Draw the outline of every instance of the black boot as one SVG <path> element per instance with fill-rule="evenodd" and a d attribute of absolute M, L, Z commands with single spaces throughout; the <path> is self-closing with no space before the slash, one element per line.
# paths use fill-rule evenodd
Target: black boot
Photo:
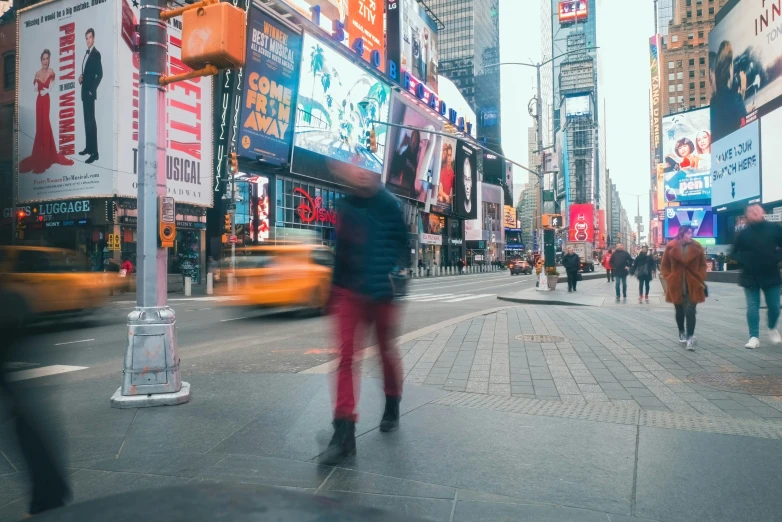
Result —
<path fill-rule="evenodd" d="M 385 410 L 380 425 L 380 432 L 389 432 L 396 431 L 399 427 L 399 406 L 401 399 L 401 397 L 386 396 Z"/>
<path fill-rule="evenodd" d="M 335 419 L 333 422 L 334 430 L 334 434 L 328 447 L 321 459 L 321 463 L 327 465 L 335 465 L 340 463 L 345 458 L 356 454 L 355 427 L 355 423 L 345 419 Z"/>

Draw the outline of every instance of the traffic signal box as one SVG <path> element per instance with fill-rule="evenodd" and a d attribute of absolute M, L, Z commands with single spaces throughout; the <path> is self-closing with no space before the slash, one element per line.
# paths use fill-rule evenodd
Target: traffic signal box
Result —
<path fill-rule="evenodd" d="M 159 246 L 162 248 L 170 248 L 174 246 L 174 242 L 176 238 L 175 207 L 174 197 L 159 197 L 159 211 L 158 215 L 159 221 Z"/>
<path fill-rule="evenodd" d="M 245 63 L 246 43 L 246 12 L 226 1 L 205 6 L 186 10 L 182 14 L 182 61 L 194 70 L 202 69 L 209 64 L 221 69 L 241 68 Z"/>
<path fill-rule="evenodd" d="M 543 227 L 546 228 L 556 228 L 554 229 L 562 228 L 564 224 L 562 215 L 554 214 L 543 214 Z"/>
<path fill-rule="evenodd" d="M 230 174 L 234 175 L 239 172 L 238 160 L 236 152 L 230 152 L 228 156 L 228 169 Z"/>

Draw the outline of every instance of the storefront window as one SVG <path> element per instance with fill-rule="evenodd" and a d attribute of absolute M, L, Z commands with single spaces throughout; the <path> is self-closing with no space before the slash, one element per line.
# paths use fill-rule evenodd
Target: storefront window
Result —
<path fill-rule="evenodd" d="M 331 190 L 321 185 L 279 177 L 276 184 L 277 189 L 275 197 L 276 206 L 275 211 L 276 220 L 275 224 L 277 237 L 302 237 L 302 231 L 311 231 L 314 235 L 314 239 L 322 244 L 334 248 L 336 242 L 334 224 L 336 220 L 336 202 L 344 194 Z"/>

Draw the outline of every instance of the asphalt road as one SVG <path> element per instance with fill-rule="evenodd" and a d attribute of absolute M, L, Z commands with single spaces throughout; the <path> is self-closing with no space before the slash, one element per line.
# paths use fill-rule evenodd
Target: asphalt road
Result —
<path fill-rule="evenodd" d="M 228 307 L 226 302 L 214 297 L 187 298 L 172 296 L 169 301 L 177 315 L 177 339 L 184 380 L 189 373 L 224 373 L 299 372 L 335 358 L 332 324 L 329 317 L 302 317 L 298 314 Z M 45 323 L 31 327 L 31 335 L 17 347 L 12 358 L 18 371 L 29 370 L 18 377 L 45 375 L 60 371 L 67 381 L 97 378 L 116 373 L 119 385 L 125 343 L 127 338 L 125 323 L 127 315 L 134 307 L 133 296 L 128 295 L 126 300 L 114 302 L 106 306 L 97 319 Z M 467 314 L 504 305 L 495 298 L 499 295 L 535 286 L 535 276 L 512 276 L 505 272 L 413 280 L 409 292 L 401 307 L 403 316 L 400 335 Z M 368 334 L 363 341 L 364 346 L 372 345 L 375 341 Z M 52 382 L 62 382 L 61 377 Z"/>

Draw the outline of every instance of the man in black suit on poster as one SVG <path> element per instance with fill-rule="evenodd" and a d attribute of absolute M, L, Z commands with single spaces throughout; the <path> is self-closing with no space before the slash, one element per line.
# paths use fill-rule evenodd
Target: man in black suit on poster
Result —
<path fill-rule="evenodd" d="M 95 116 L 95 105 L 97 90 L 103 76 L 101 57 L 100 53 L 94 46 L 95 32 L 91 27 L 85 33 L 87 48 L 82 64 L 82 73 L 78 79 L 81 86 L 81 96 L 83 107 L 86 143 L 85 149 L 81 151 L 78 155 L 90 155 L 85 163 L 90 164 L 99 159 L 97 136 L 97 126 Z"/>

